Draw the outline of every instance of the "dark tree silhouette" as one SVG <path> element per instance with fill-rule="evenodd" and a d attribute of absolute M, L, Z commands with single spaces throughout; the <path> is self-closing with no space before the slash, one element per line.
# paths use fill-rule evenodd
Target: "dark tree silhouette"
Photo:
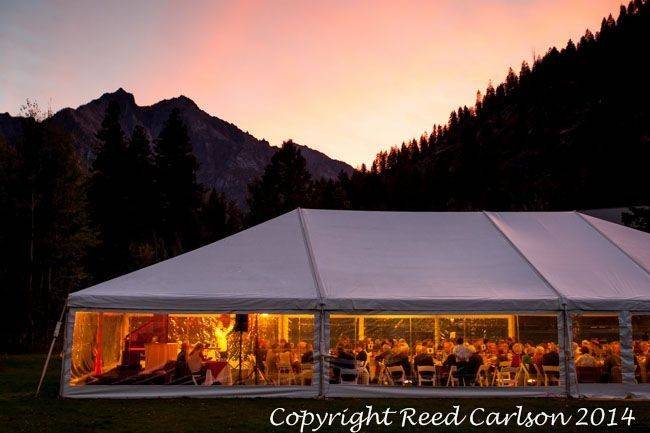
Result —
<path fill-rule="evenodd" d="M 160 199 L 160 220 L 159 231 L 165 243 L 167 253 L 172 256 L 197 246 L 199 242 L 198 216 L 197 211 L 200 206 L 202 187 L 197 183 L 196 176 L 198 165 L 192 150 L 187 128 L 178 109 L 173 109 L 170 113 L 158 138 L 155 143 L 155 160 L 156 178 Z"/>
<path fill-rule="evenodd" d="M 89 186 L 88 198 L 90 205 L 90 214 L 97 231 L 99 243 L 92 254 L 91 266 L 94 274 L 100 281 L 124 273 L 128 270 L 129 245 L 130 245 L 128 228 L 130 224 L 126 210 L 129 206 L 128 197 L 131 188 L 127 152 L 127 144 L 120 123 L 121 114 L 119 105 L 115 100 L 108 103 L 102 127 L 97 134 L 100 144 L 96 152 L 97 156 L 92 165 Z"/>
<path fill-rule="evenodd" d="M 44 344 L 45 337 L 51 334 L 53 322 L 60 312 L 68 293 L 78 289 L 87 282 L 84 261 L 87 250 L 94 240 L 88 228 L 83 180 L 74 149 L 68 136 L 34 116 L 23 120 L 21 138 L 13 150 L 0 143 L 0 226 L 12 228 L 0 234 L 0 292 L 6 304 L 0 324 L 0 334 L 5 350 L 31 350 Z"/>
<path fill-rule="evenodd" d="M 511 68 L 502 84 L 495 87 L 490 82 L 483 96 L 479 91 L 474 108 L 461 107 L 451 112 L 447 125 L 434 127 L 428 139 L 421 138 L 378 153 L 369 171 L 362 168 L 342 183 L 352 208 L 363 209 L 430 210 L 465 210 L 488 209 L 517 210 L 559 210 L 625 206 L 650 203 L 647 172 L 650 159 L 650 114 L 647 104 L 650 94 L 648 62 L 639 54 L 650 51 L 650 3 L 646 0 L 636 0 L 621 10 L 617 20 L 610 16 L 602 20 L 600 31 L 595 34 L 587 30 L 577 46 L 570 40 L 564 49 L 551 48 L 543 57 L 535 59 L 532 67 L 523 61 L 519 75 Z"/>
<path fill-rule="evenodd" d="M 306 168 L 306 162 L 297 146 L 290 140 L 283 143 L 280 149 L 275 153 L 261 178 L 249 184 L 249 197 L 248 201 L 249 207 L 248 224 L 255 224 L 269 219 L 299 207 L 305 207 L 309 202 L 309 193 L 311 185 L 311 177 Z"/>

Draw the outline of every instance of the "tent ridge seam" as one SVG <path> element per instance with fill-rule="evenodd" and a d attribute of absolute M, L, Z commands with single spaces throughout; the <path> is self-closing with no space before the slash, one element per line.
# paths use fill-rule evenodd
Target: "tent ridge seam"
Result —
<path fill-rule="evenodd" d="M 628 253 L 602 231 L 595 226 L 583 215 L 580 212 L 574 211 L 574 215 L 575 214 L 590 227 L 594 230 L 601 236 L 604 238 L 618 250 L 622 253 L 643 271 L 647 274 L 650 274 L 650 270 L 647 269 L 632 256 Z"/>
<path fill-rule="evenodd" d="M 306 221 L 303 214 L 303 209 L 297 207 L 298 217 L 305 246 L 308 257 L 308 261 L 311 269 L 315 287 L 320 300 L 321 305 L 324 305 L 325 296 L 321 278 L 318 270 L 309 235 Z"/>
<path fill-rule="evenodd" d="M 526 256 L 515 244 L 499 227 L 492 218 L 489 213 L 485 211 L 481 211 L 488 220 L 507 242 L 528 265 L 533 271 L 545 284 L 548 287 L 558 296 L 562 306 L 566 306 L 566 299 L 563 294 L 550 283 L 550 282 L 541 272 Z"/>

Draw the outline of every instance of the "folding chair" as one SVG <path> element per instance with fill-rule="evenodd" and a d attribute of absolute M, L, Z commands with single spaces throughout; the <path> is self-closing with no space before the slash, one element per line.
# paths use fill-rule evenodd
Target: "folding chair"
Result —
<path fill-rule="evenodd" d="M 460 386 L 460 382 L 458 376 L 457 378 L 457 373 L 458 371 L 457 366 L 454 365 L 450 367 L 448 376 L 447 383 L 446 385 L 449 387 Z"/>
<path fill-rule="evenodd" d="M 435 368 L 434 366 L 429 366 L 423 365 L 417 367 L 417 374 L 418 386 L 422 386 L 424 384 L 430 384 L 431 386 L 435 386 L 437 378 Z"/>
<path fill-rule="evenodd" d="M 489 386 L 488 371 L 488 366 L 484 364 L 483 364 L 478 368 L 475 379 L 475 384 L 477 384 L 481 387 L 485 387 Z"/>
<path fill-rule="evenodd" d="M 499 363 L 499 367 L 497 370 L 495 375 L 497 386 L 501 387 L 512 386 L 516 383 L 512 373 L 516 374 L 516 368 L 512 369 L 510 361 L 504 361 Z"/>
<path fill-rule="evenodd" d="M 542 367 L 544 374 L 544 386 L 550 386 L 549 384 L 556 382 L 559 386 L 559 375 L 560 367 L 558 366 L 543 365 Z"/>
<path fill-rule="evenodd" d="M 346 384 L 350 385 L 353 384 L 357 384 L 358 376 L 358 370 L 355 368 L 339 368 L 340 373 L 339 374 L 339 384 Z"/>
<path fill-rule="evenodd" d="M 405 384 L 406 376 L 404 369 L 401 365 L 397 366 L 390 366 L 386 367 L 390 380 L 392 385 L 398 384 L 403 385 Z"/>

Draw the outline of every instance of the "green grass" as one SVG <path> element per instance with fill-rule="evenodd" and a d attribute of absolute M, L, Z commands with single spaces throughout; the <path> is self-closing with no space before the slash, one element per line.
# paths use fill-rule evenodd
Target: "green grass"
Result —
<path fill-rule="evenodd" d="M 230 431 L 254 432 L 288 431 L 269 425 L 269 415 L 274 408 L 283 407 L 289 410 L 336 411 L 348 408 L 348 412 L 362 409 L 369 403 L 379 409 L 390 407 L 394 409 L 412 407 L 419 411 L 449 411 L 455 403 L 461 405 L 463 411 L 478 407 L 505 412 L 514 410 L 516 405 L 522 404 L 526 410 L 575 412 L 580 407 L 602 407 L 606 409 L 628 407 L 633 410 L 636 420 L 630 428 L 619 427 L 610 431 L 650 431 L 650 402 L 638 401 L 621 401 L 607 402 L 555 399 L 375 399 L 371 400 L 349 399 L 316 400 L 286 399 L 188 399 L 98 400 L 65 400 L 57 397 L 60 363 L 56 359 L 49 369 L 41 397 L 33 397 L 43 360 L 42 355 L 20 355 L 16 356 L 0 356 L 0 432 L 61 432 L 66 433 L 89 432 L 167 432 L 180 433 L 185 432 L 202 433 Z M 604 431 L 604 429 L 569 426 L 562 428 L 470 428 L 466 426 L 454 429 L 428 426 L 419 430 L 394 426 L 381 428 L 366 427 L 361 431 L 478 431 L 482 432 L 543 431 Z M 350 431 L 340 427 L 321 430 L 321 432 Z"/>

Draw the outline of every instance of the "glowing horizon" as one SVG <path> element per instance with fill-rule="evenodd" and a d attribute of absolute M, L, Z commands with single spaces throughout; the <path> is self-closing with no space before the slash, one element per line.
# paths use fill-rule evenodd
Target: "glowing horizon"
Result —
<path fill-rule="evenodd" d="M 429 131 L 434 123 L 446 123 L 451 110 L 474 103 L 476 90 L 484 90 L 490 80 L 501 83 L 509 67 L 518 71 L 523 59 L 531 63 L 534 52 L 541 56 L 552 46 L 563 47 L 569 38 L 575 41 L 588 29 L 597 30 L 604 15 L 617 15 L 621 0 L 483 0 L 443 0 L 436 2 L 352 2 L 336 1 L 317 4 L 287 1 L 195 2 L 191 8 L 170 2 L 70 3 L 3 2 L 0 6 L 0 111 L 15 114 L 27 97 L 47 106 L 51 99 L 53 110 L 78 106 L 121 87 L 134 94 L 137 104 L 147 105 L 182 94 L 194 100 L 202 109 L 276 145 L 289 138 L 356 166 L 363 162 L 369 164 L 378 151 Z"/>

